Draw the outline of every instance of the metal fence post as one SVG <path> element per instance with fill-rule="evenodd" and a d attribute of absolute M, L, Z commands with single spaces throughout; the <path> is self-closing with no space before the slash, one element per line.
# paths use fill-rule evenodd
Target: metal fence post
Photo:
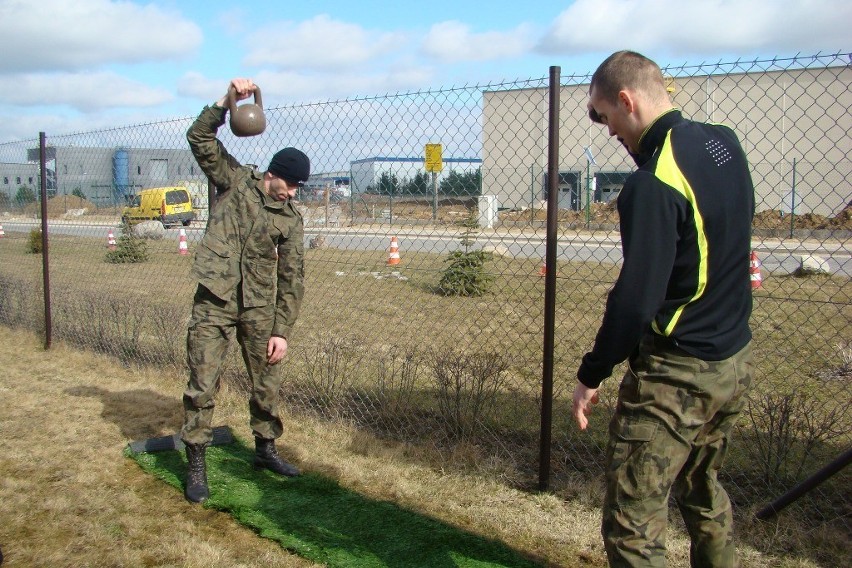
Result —
<path fill-rule="evenodd" d="M 552 425 L 554 351 L 555 307 L 556 283 L 557 208 L 559 129 L 560 81 L 560 66 L 550 66 L 548 132 L 548 186 L 546 244 L 545 264 L 547 268 L 545 278 L 544 336 L 543 355 L 541 426 L 540 437 L 539 479 L 538 489 L 544 491 L 549 487 Z"/>
<path fill-rule="evenodd" d="M 51 314 L 49 257 L 48 224 L 47 192 L 46 175 L 46 155 L 45 132 L 39 132 L 39 157 L 40 179 L 41 213 L 43 284 L 44 307 L 45 341 L 45 349 L 50 349 L 52 342 L 52 321 Z"/>

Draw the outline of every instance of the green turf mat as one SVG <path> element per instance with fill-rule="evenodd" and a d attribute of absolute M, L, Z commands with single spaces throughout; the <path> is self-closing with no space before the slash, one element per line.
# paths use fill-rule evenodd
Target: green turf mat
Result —
<path fill-rule="evenodd" d="M 500 542 L 469 533 L 435 519 L 402 508 L 395 504 L 371 499 L 341 487 L 333 480 L 317 474 L 305 473 L 295 478 L 284 478 L 267 471 L 255 471 L 252 466 L 253 451 L 238 439 L 232 444 L 207 448 L 208 480 L 211 494 L 204 506 L 228 512 L 241 523 L 252 528 L 262 536 L 277 541 L 285 548 L 307 559 L 333 567 L 392 567 L 396 568 L 505 567 L 531 568 L 539 565 Z M 135 453 L 128 448 L 124 452 L 145 470 L 179 490 L 174 498 L 182 498 L 186 461 L 182 451 L 166 451 L 151 453 Z"/>

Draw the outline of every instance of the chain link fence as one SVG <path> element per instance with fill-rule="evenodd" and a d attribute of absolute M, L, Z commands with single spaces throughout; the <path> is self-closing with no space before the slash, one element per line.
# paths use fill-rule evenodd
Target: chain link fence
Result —
<path fill-rule="evenodd" d="M 634 166 L 621 148 L 585 114 L 590 73 L 563 76 L 560 93 L 557 265 L 545 266 L 549 88 L 546 78 L 267 109 L 267 132 L 255 138 L 236 138 L 223 126 L 219 136 L 234 157 L 264 169 L 275 151 L 292 144 L 311 156 L 314 174 L 297 197 L 305 221 L 307 293 L 290 349 L 282 395 L 289 411 L 352 424 L 375 435 L 465 456 L 462 461 L 519 486 L 532 487 L 538 471 L 542 394 L 545 272 L 556 271 L 556 294 L 551 489 L 566 497 L 596 496 L 610 416 L 622 368 L 602 386 L 602 402 L 587 433 L 576 430 L 569 414 L 576 369 L 593 340 L 621 260 L 615 197 Z M 750 158 L 756 192 L 753 269 L 756 387 L 741 421 L 723 476 L 740 515 L 750 514 L 817 471 L 850 448 L 850 382 L 852 378 L 852 223 L 850 54 L 668 67 L 664 71 L 674 103 L 693 119 L 727 123 L 736 129 Z M 46 332 L 42 269 L 48 266 L 51 337 L 136 364 L 183 370 L 185 333 L 194 287 L 188 276 L 192 252 L 204 232 L 209 188 L 183 137 L 193 118 L 48 138 L 45 146 L 47 203 L 40 203 L 39 139 L 0 145 L 0 323 Z M 790 521 L 801 531 L 834 530 L 848 541 L 851 507 L 848 470 L 842 470 L 791 505 Z M 123 232 L 120 222 L 130 199 L 142 188 L 185 187 L 196 215 L 187 226 L 145 222 Z M 247 386 L 236 348 L 223 369 L 223 380 Z M 43 209 L 49 229 L 47 260 L 40 253 Z"/>

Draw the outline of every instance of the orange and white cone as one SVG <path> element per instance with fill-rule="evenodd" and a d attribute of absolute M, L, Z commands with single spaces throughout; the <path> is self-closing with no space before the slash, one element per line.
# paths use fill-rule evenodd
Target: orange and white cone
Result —
<path fill-rule="evenodd" d="M 184 229 L 182 227 L 179 232 L 179 254 L 183 255 L 187 255 L 188 253 L 187 237 Z"/>
<path fill-rule="evenodd" d="M 5 233 L 3 229 L 2 225 L 0 225 L 0 238 L 4 238 L 5 237 Z"/>
<path fill-rule="evenodd" d="M 108 230 L 108 240 L 107 245 L 110 251 L 111 250 L 115 250 L 116 248 L 116 240 L 114 234 L 112 230 Z"/>
<path fill-rule="evenodd" d="M 542 277 L 546 276 L 547 273 L 546 260 L 543 260 L 540 268 L 538 272 L 538 275 Z"/>
<path fill-rule="evenodd" d="M 399 249 L 397 237 L 393 236 L 390 243 L 389 254 L 387 262 L 388 265 L 396 265 L 400 264 L 401 260 L 399 253 Z"/>
<path fill-rule="evenodd" d="M 752 290 L 762 288 L 762 278 L 760 261 L 757 256 L 756 252 L 752 251 L 750 255 L 750 266 L 749 273 L 750 271 L 751 288 Z"/>

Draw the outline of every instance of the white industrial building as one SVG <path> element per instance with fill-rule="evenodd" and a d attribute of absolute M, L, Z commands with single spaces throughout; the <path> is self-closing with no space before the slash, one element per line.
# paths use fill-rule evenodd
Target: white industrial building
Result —
<path fill-rule="evenodd" d="M 668 78 L 668 86 L 675 106 L 681 110 L 686 118 L 727 124 L 737 132 L 752 166 L 758 210 L 774 209 L 801 214 L 811 212 L 827 216 L 838 214 L 852 199 L 852 178 L 849 174 L 852 163 L 852 67 L 846 66 Z M 482 193 L 495 195 L 502 208 L 539 206 L 547 193 L 548 88 L 485 91 L 483 104 Z M 589 202 L 606 201 L 616 195 L 627 176 L 636 166 L 603 126 L 591 122 L 587 114 L 588 84 L 564 86 L 560 90 L 559 208 L 580 210 Z"/>

